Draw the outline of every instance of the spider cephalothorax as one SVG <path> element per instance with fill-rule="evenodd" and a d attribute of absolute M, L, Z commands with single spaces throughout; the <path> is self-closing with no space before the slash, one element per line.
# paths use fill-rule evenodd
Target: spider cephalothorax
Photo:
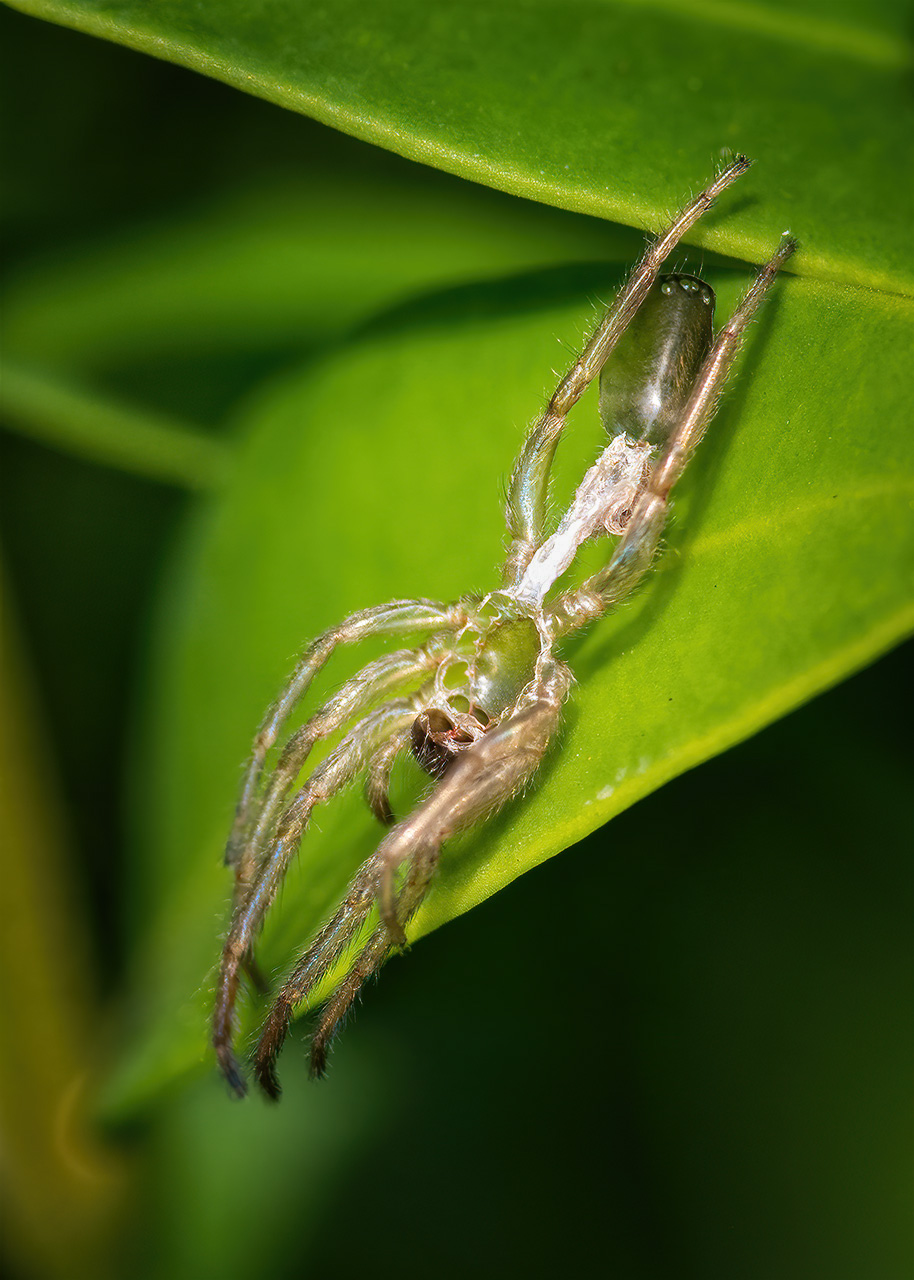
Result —
<path fill-rule="evenodd" d="M 391 949 L 406 944 L 405 927 L 427 892 L 444 840 L 489 815 L 532 779 L 553 738 L 573 676 L 554 650 L 563 637 L 598 618 L 630 593 L 651 563 L 667 517 L 669 496 L 712 418 L 727 373 L 761 300 L 796 245 L 786 237 L 715 337 L 712 289 L 693 275 L 659 275 L 664 259 L 713 202 L 750 164 L 737 156 L 650 246 L 530 431 L 515 465 L 507 496 L 508 551 L 499 590 L 446 605 L 423 599 L 399 600 L 353 615 L 309 645 L 257 733 L 226 853 L 235 874 L 235 906 L 219 973 L 213 1040 L 219 1065 L 236 1094 L 246 1089 L 232 1046 L 234 1011 L 242 971 L 254 974 L 253 943 L 315 807 L 361 777 L 370 809 L 391 829 L 356 875 L 335 914 L 318 933 L 286 980 L 266 1021 L 253 1064 L 265 1092 L 278 1097 L 275 1062 L 295 1010 L 354 945 L 366 926 L 370 931 L 323 1011 L 311 1048 L 312 1074 L 323 1074 L 329 1042 L 364 981 L 379 968 Z M 551 534 L 546 531 L 547 491 L 552 460 L 569 411 L 598 374 L 600 412 L 609 440 Z M 368 663 L 289 737 L 269 770 L 266 762 L 288 717 L 335 648 L 370 636 L 426 638 L 415 647 L 391 651 Z M 408 751 L 435 782 L 430 793 L 411 814 L 396 822 L 388 799 L 392 765 Z M 618 538 L 605 566 L 579 585 L 554 591 L 584 542 L 609 535 Z M 296 785 L 313 745 L 339 732 L 344 736 L 296 790 Z M 607 360 L 624 333 L 624 359 Z"/>

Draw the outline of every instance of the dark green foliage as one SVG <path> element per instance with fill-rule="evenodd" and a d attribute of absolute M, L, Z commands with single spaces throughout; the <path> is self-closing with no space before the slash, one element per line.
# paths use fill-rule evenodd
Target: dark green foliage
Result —
<path fill-rule="evenodd" d="M 147 1243 L 147 1275 L 362 1274 L 591 1270 L 635 1276 L 904 1275 L 902 1111 L 911 1049 L 904 1036 L 910 884 L 904 873 L 899 657 L 654 795 L 662 784 L 741 741 L 886 651 L 912 628 L 912 140 L 902 6 L 621 4 L 173 3 L 16 6 L 208 72 L 293 112 L 131 53 L 2 12 L 9 56 L 5 149 L 4 406 L 2 532 L 78 847 L 88 920 L 111 1013 L 83 1017 L 91 1045 L 105 1038 L 99 1104 L 108 1119 L 147 1125 L 137 1150 L 144 1195 L 130 1230 Z M 656 573 L 631 604 L 567 649 L 578 679 L 562 741 L 533 794 L 448 852 L 416 934 L 455 918 L 578 839 L 586 842 L 388 968 L 319 1091 L 305 1088 L 303 1054 L 289 1047 L 282 1110 L 230 1106 L 211 1070 L 205 1017 L 229 888 L 219 854 L 252 728 L 303 641 L 347 611 L 411 592 L 445 598 L 494 585 L 501 548 L 501 484 L 526 425 L 652 228 L 711 172 L 724 146 L 749 152 L 759 163 L 704 223 L 680 258 L 714 284 L 722 317 L 787 226 L 802 244 L 751 339 L 721 413 L 682 487 Z M 268 971 L 289 963 L 379 831 L 355 795 L 322 813 L 263 938 Z M 594 393 L 579 408 L 559 458 L 558 497 L 569 495 L 601 436 Z M 327 673 L 325 691 L 362 662 L 352 654 Z M 34 948 L 54 952 L 53 903 Z M 297 109 L 356 135 L 358 142 L 297 116 Z"/>

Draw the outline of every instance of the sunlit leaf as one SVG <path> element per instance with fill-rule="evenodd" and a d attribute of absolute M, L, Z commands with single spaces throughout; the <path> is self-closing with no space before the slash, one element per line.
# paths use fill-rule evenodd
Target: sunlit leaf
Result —
<path fill-rule="evenodd" d="M 190 6 L 179 0 L 16 0 L 22 9 L 183 64 L 404 155 L 522 196 L 641 226 L 691 186 L 723 148 L 745 151 L 764 163 L 742 191 L 747 206 L 739 223 L 706 224 L 698 240 L 722 251 L 757 259 L 788 222 L 804 243 L 798 268 L 821 275 L 894 287 L 914 280 L 910 249 L 910 176 L 914 130 L 906 77 L 910 64 L 908 8 L 898 0 L 825 6 L 818 3 L 757 5 L 658 0 L 640 5 L 627 0 L 486 3 L 470 0 L 445 5 L 389 0 L 369 5 L 349 0 L 303 6 L 296 0 L 211 0 Z"/>
<path fill-rule="evenodd" d="M 493 585 L 502 537 L 499 484 L 556 364 L 556 338 L 575 346 L 590 317 L 586 294 L 607 293 L 613 278 L 571 272 L 565 282 L 574 302 L 557 301 L 555 278 L 469 290 L 408 310 L 266 394 L 247 415 L 247 445 L 225 497 L 193 531 L 184 565 L 167 594 L 155 698 L 149 838 L 154 851 L 142 897 L 144 912 L 159 902 L 159 920 L 139 965 L 141 989 L 163 1011 L 121 1085 L 126 1095 L 204 1058 L 208 989 L 228 887 L 219 857 L 250 732 L 303 641 L 353 609 L 397 595 L 424 594 L 444 599 Z M 897 298 L 785 277 L 751 342 L 742 371 L 684 485 L 657 572 L 632 604 L 566 647 L 579 682 L 572 695 L 565 733 L 533 794 L 511 806 L 488 829 L 451 846 L 413 933 L 419 935 L 466 910 L 677 774 L 748 735 L 886 649 L 910 628 L 914 449 L 904 422 L 904 368 L 914 328 L 914 308 Z M 347 878 L 378 840 L 378 828 L 354 794 L 320 812 L 268 928 L 263 951 L 268 967 L 286 965 L 338 897 Z M 584 401 L 564 450 L 559 488 L 566 493 L 595 448 L 595 405 Z M 711 272 L 724 310 L 733 305 L 743 273 Z M 363 659 L 351 652 L 337 661 L 321 688 L 331 688 Z"/>

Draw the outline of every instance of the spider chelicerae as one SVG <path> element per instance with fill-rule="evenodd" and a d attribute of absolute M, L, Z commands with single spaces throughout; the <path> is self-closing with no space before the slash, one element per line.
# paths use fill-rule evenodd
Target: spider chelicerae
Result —
<path fill-rule="evenodd" d="M 796 243 L 786 236 L 716 335 L 713 331 L 714 293 L 706 283 L 689 274 L 660 275 L 664 261 L 682 237 L 752 162 L 739 155 L 654 239 L 529 432 L 510 478 L 506 508 L 508 547 L 500 589 L 445 605 L 426 599 L 397 600 L 353 614 L 309 644 L 256 734 L 226 852 L 235 874 L 234 910 L 218 976 L 213 1042 L 220 1068 L 236 1095 L 247 1089 L 233 1046 L 234 1009 L 243 972 L 262 986 L 252 955 L 255 940 L 315 808 L 361 777 L 370 809 L 391 830 L 355 875 L 335 913 L 317 934 L 282 986 L 264 1025 L 254 1057 L 254 1072 L 267 1095 L 280 1096 L 274 1064 L 296 1010 L 367 930 L 347 972 L 324 1005 L 311 1045 L 311 1075 L 324 1074 L 330 1041 L 363 984 L 406 939 L 405 928 L 428 891 L 444 841 L 489 816 L 528 784 L 547 752 L 573 679 L 569 668 L 555 653 L 556 644 L 626 598 L 652 563 L 667 516 L 670 495 L 714 414 L 724 381 L 755 313 Z M 551 534 L 546 531 L 547 494 L 552 460 L 571 408 L 599 374 L 599 409 L 609 440 Z M 368 663 L 288 737 L 271 767 L 266 764 L 288 718 L 335 649 L 373 636 L 425 638 L 417 647 L 396 649 Z M 395 759 L 409 751 L 435 782 L 429 794 L 408 817 L 395 822 L 388 794 Z M 609 535 L 618 538 L 605 566 L 579 585 L 552 592 L 586 540 Z M 342 730 L 345 735 L 300 786 L 297 781 L 314 744 Z M 626 330 L 626 359 L 607 362 Z"/>

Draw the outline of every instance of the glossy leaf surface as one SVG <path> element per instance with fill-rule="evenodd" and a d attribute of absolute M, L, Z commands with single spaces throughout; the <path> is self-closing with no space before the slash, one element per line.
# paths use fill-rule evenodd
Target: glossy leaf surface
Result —
<path fill-rule="evenodd" d="M 678 3 L 674 0 L 552 3 L 548 0 L 420 5 L 414 0 L 389 0 L 370 6 L 348 0 L 303 7 L 295 0 L 233 0 L 187 5 L 180 0 L 19 0 L 25 10 L 181 63 L 412 158 L 527 197 L 640 226 L 649 225 L 656 210 L 678 200 L 723 148 L 745 151 L 764 164 L 742 191 L 748 206 L 739 227 L 706 225 L 697 238 L 717 249 L 757 260 L 788 221 L 803 243 L 800 270 L 891 288 L 914 281 L 909 244 L 913 115 L 905 78 L 911 60 L 907 7 L 893 0 L 877 6 L 804 4 Z"/>
<path fill-rule="evenodd" d="M 355 608 L 396 596 L 423 594 L 445 599 L 493 585 L 502 534 L 499 482 L 552 374 L 556 335 L 575 345 L 591 316 L 586 304 L 559 302 L 541 279 L 462 292 L 406 310 L 265 394 L 246 416 L 247 444 L 230 489 L 195 534 L 193 555 L 169 595 L 155 710 L 152 900 L 164 905 L 143 966 L 151 1000 L 164 1002 L 157 1038 L 132 1065 L 128 1090 L 204 1055 L 202 1028 L 209 993 L 186 999 L 215 958 L 220 910 L 227 888 L 219 857 L 250 732 L 303 641 Z M 893 644 L 912 624 L 910 507 L 914 458 L 901 400 L 903 351 L 914 330 L 910 304 L 821 283 L 785 278 L 752 341 L 740 376 L 682 488 L 665 553 L 650 583 L 631 604 L 566 648 L 579 682 L 572 696 L 566 731 L 533 794 L 511 806 L 485 830 L 448 848 L 437 883 L 412 932 L 419 935 L 474 905 L 675 775 L 746 736 Z M 357 794 L 320 812 L 266 931 L 263 954 L 269 967 L 288 964 L 380 837 Z M 596 447 L 596 404 L 584 401 L 561 459 L 560 492 L 568 493 Z M 320 686 L 325 692 L 364 661 L 365 649 L 341 656 Z M 744 273 L 712 272 L 724 309 L 731 307 Z M 180 939 L 168 981 L 156 963 L 169 937 Z M 569 297 L 586 291 L 577 271 L 564 280 Z M 608 290 L 611 280 L 591 273 L 591 292 Z"/>

